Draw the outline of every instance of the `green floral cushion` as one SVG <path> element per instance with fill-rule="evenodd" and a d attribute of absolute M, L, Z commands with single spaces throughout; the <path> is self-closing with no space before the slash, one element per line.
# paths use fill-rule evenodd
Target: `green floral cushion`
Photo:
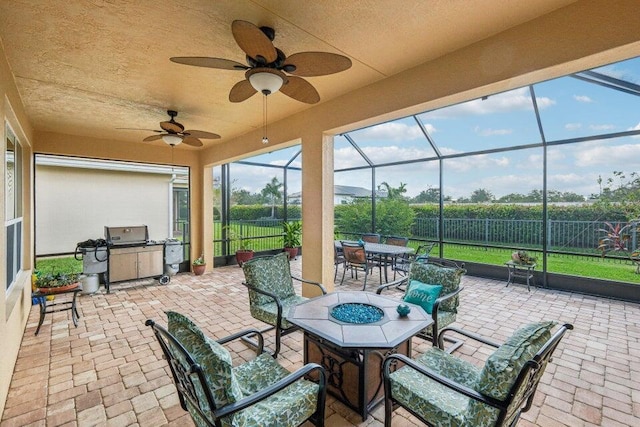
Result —
<path fill-rule="evenodd" d="M 290 386 L 257 404 L 241 412 L 235 421 L 234 425 L 253 426 L 271 426 L 275 427 L 300 425 L 303 421 L 315 412 L 318 389 L 318 385 L 306 380 L 299 380 Z M 264 353 L 256 358 L 244 364 L 234 368 L 234 373 L 245 397 L 255 393 L 268 387 L 287 376 L 290 372 L 277 363 L 269 354 Z"/>
<path fill-rule="evenodd" d="M 416 373 L 414 369 L 405 366 L 390 375 L 392 393 L 393 397 L 405 406 L 410 408 L 433 425 L 446 427 L 453 426 L 474 426 L 466 420 L 466 413 L 470 399 L 427 377 Z M 476 383 L 479 375 L 479 369 L 470 363 L 450 355 L 433 346 L 416 361 L 434 371 L 470 387 Z"/>
<path fill-rule="evenodd" d="M 277 320 L 277 304 L 273 302 L 268 304 L 256 305 L 250 305 L 250 312 L 253 317 L 271 325 L 276 326 Z M 280 300 L 283 307 L 282 313 L 283 317 L 281 327 L 284 329 L 288 329 L 295 326 L 285 320 L 291 307 L 301 303 L 307 301 L 307 298 L 296 295 L 290 297 Z"/>
<path fill-rule="evenodd" d="M 437 313 L 438 325 L 438 329 L 439 331 L 453 323 L 456 319 L 456 313 L 451 312 L 439 309 Z M 424 329 L 417 335 L 422 338 L 429 337 L 431 340 L 433 329 L 432 325 L 429 327 Z"/>
<path fill-rule="evenodd" d="M 487 359 L 481 374 L 477 387 L 477 391 L 494 398 L 501 400 L 506 398 L 519 373 L 526 362 L 532 358 L 542 346 L 551 336 L 550 331 L 557 323 L 550 321 L 529 324 L 519 329 Z"/>
<path fill-rule="evenodd" d="M 215 402 L 218 407 L 233 403 L 242 398 L 242 393 L 239 385 L 232 374 L 232 364 L 231 357 L 228 351 L 215 341 L 205 336 L 202 332 L 191 320 L 179 313 L 173 312 L 167 312 L 168 320 L 168 331 L 184 346 L 187 351 L 202 368 Z M 205 398 L 200 398 L 200 402 L 206 402 Z"/>
<path fill-rule="evenodd" d="M 281 299 L 295 295 L 295 292 L 291 276 L 289 262 L 287 253 L 283 252 L 276 255 L 253 258 L 242 265 L 246 283 L 260 289 L 274 294 Z M 251 305 L 256 304 L 261 305 L 273 302 L 273 299 L 269 297 L 250 290 L 249 295 Z"/>
<path fill-rule="evenodd" d="M 403 301 L 419 305 L 428 313 L 431 314 L 433 310 L 433 306 L 442 289 L 441 285 L 426 284 L 416 280 L 410 280 L 408 290 L 407 288 Z"/>
<path fill-rule="evenodd" d="M 409 279 L 419 281 L 423 283 L 438 284 L 442 285 L 441 295 L 445 295 L 455 291 L 459 288 L 461 277 L 464 271 L 461 269 L 438 266 L 433 264 L 426 264 L 418 262 L 412 262 L 410 266 L 409 275 Z M 458 295 L 444 302 L 439 306 L 439 310 L 443 309 L 457 314 L 457 309 L 459 302 Z"/>

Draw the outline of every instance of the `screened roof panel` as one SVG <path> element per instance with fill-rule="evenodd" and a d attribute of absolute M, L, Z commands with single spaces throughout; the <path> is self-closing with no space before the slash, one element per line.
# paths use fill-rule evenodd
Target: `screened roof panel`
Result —
<path fill-rule="evenodd" d="M 424 134 L 413 117 L 408 117 L 401 119 L 384 123 L 348 133 L 349 135 L 375 165 L 391 162 L 435 157 L 436 155 Z"/>
<path fill-rule="evenodd" d="M 284 149 L 278 150 L 247 158 L 242 160 L 250 162 L 283 166 L 287 164 L 301 149 L 300 145 L 296 145 Z M 290 165 L 293 166 L 301 167 L 301 162 L 299 158 Z"/>
<path fill-rule="evenodd" d="M 443 155 L 469 152 L 523 145 L 542 142 L 536 119 L 529 89 L 525 87 L 494 95 L 482 99 L 478 99 L 424 113 L 418 116 L 428 130 L 435 144 Z M 546 108 L 550 100 L 538 97 L 538 108 Z"/>
<path fill-rule="evenodd" d="M 336 135 L 334 138 L 334 169 L 337 170 L 363 166 L 367 166 L 368 164 L 364 159 L 345 137 L 342 135 Z"/>
<path fill-rule="evenodd" d="M 629 93 L 610 87 L 603 86 L 601 80 L 596 79 L 592 82 L 579 79 L 570 76 L 566 76 L 561 78 L 537 84 L 534 87 L 537 96 L 548 97 L 553 100 L 553 104 L 548 108 L 541 111 L 541 120 L 547 141 L 561 140 L 627 131 L 640 129 L 640 96 Z M 637 84 L 640 77 L 640 62 L 637 59 L 593 70 L 600 74 L 611 75 L 623 81 L 627 81 Z M 578 75 L 590 79 L 591 75 L 578 73 Z"/>

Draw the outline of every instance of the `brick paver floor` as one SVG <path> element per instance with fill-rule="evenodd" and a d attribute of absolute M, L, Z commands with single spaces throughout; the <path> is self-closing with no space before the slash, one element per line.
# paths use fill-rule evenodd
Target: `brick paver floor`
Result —
<path fill-rule="evenodd" d="M 38 336 L 34 336 L 38 318 L 37 306 L 32 307 L 1 423 L 2 427 L 23 426 L 193 426 L 187 413 L 182 410 L 165 361 L 151 330 L 143 324 L 149 317 L 166 325 L 165 309 L 179 311 L 191 317 L 209 336 L 219 338 L 246 328 L 265 326 L 249 316 L 247 291 L 241 284 L 243 277 L 241 268 L 232 265 L 198 277 L 187 273 L 176 276 L 165 287 L 152 280 L 114 284 L 110 295 L 103 292 L 79 297 L 80 320 L 77 329 L 73 326 L 69 311 L 48 315 Z M 531 410 L 522 417 L 519 426 L 640 426 L 640 305 L 631 303 L 564 292 L 535 289 L 528 293 L 524 285 L 505 286 L 505 282 L 464 276 L 460 310 L 456 325 L 501 341 L 524 323 L 544 319 L 573 323 L 575 327 L 563 340 L 543 378 Z M 326 413 L 326 426 L 382 426 L 385 405 L 378 406 L 366 422 L 328 395 Z M 278 361 L 291 371 L 302 366 L 302 333 L 296 332 L 282 338 L 283 348 Z M 478 364 L 483 362 L 489 350 L 466 343 L 456 354 Z M 393 426 L 421 425 L 404 410 L 396 410 L 393 420 Z M 253 352 L 241 343 L 230 347 L 236 358 L 250 358 Z M 341 289 L 361 289 L 361 281 L 349 280 Z M 415 339 L 414 352 L 423 352 L 428 344 Z M 375 291 L 379 277 L 374 273 L 369 290 Z M 268 332 L 266 345 L 273 348 L 273 334 Z M 296 272 L 301 267 L 299 260 L 292 265 Z M 397 290 L 388 295 L 399 295 Z"/>

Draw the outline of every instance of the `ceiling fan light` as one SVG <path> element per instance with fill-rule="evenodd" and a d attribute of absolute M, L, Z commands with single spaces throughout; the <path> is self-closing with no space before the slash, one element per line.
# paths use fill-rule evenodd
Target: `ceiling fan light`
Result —
<path fill-rule="evenodd" d="M 178 135 L 168 134 L 162 136 L 162 140 L 166 143 L 171 146 L 175 146 L 179 145 L 182 141 L 182 137 Z"/>
<path fill-rule="evenodd" d="M 278 75 L 273 73 L 267 72 L 257 72 L 251 74 L 248 78 L 253 88 L 265 95 L 268 95 L 276 92 L 280 89 L 284 82 L 284 80 Z"/>

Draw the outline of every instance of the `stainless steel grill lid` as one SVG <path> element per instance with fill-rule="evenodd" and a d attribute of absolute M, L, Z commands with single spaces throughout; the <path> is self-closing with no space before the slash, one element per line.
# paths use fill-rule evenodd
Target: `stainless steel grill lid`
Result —
<path fill-rule="evenodd" d="M 105 234 L 105 238 L 110 246 L 128 245 L 145 244 L 148 240 L 148 229 L 146 225 L 139 226 L 115 227 L 104 226 Z"/>

